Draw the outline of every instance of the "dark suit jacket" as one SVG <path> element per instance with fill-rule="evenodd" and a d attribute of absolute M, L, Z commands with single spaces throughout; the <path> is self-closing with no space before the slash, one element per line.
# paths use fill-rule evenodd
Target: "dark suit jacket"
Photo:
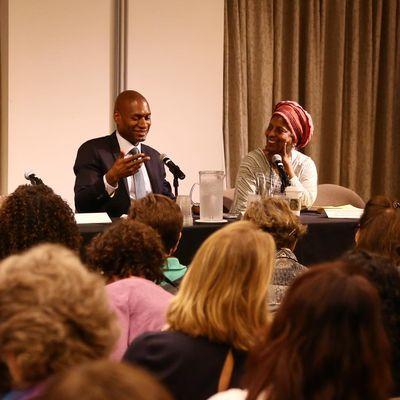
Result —
<path fill-rule="evenodd" d="M 110 135 L 90 140 L 81 145 L 78 151 L 74 166 L 74 172 L 76 176 L 74 189 L 75 195 L 75 206 L 77 212 L 106 212 L 112 217 L 118 217 L 123 214 L 128 212 L 130 205 L 130 200 L 127 183 L 127 179 L 121 179 L 118 183 L 118 188 L 112 197 L 109 196 L 105 188 L 103 178 L 105 174 L 113 165 L 120 152 L 118 141 L 115 132 Z M 149 177 L 153 193 L 160 194 L 173 198 L 170 185 L 165 178 L 166 176 L 164 166 L 160 160 L 160 154 L 154 149 L 142 143 L 141 146 L 143 153 L 150 156 L 150 160 L 145 162 L 145 166 Z"/>

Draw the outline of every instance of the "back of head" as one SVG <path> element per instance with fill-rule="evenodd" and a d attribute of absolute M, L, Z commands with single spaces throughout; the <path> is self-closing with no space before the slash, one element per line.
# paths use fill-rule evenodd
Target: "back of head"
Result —
<path fill-rule="evenodd" d="M 57 243 L 62 244 L 74 250 L 78 250 L 80 245 L 81 238 L 75 220 L 73 212 L 67 203 L 59 196 L 54 193 L 52 189 L 43 184 L 41 185 L 24 185 L 20 186 L 11 194 L 6 199 L 3 205 L 0 209 L 0 236 L 2 239 L 0 242 L 0 259 L 27 249 L 34 245 L 45 242 Z"/>
<path fill-rule="evenodd" d="M 395 387 L 395 396 L 400 395 L 400 316 L 399 312 L 400 308 L 400 274 L 398 268 L 392 264 L 391 260 L 385 257 L 379 256 L 362 251 L 353 251 L 348 253 L 343 257 L 344 263 L 343 270 L 347 273 L 353 275 L 363 275 L 377 289 L 381 302 L 381 309 L 383 324 L 391 345 L 391 351 L 392 371 Z"/>
<path fill-rule="evenodd" d="M 172 330 L 181 331 L 193 336 L 205 336 L 212 340 L 231 344 L 235 348 L 247 350 L 253 345 L 257 331 L 265 326 L 267 322 L 267 292 L 273 269 L 275 254 L 275 247 L 272 237 L 250 222 L 243 221 L 230 224 L 214 233 L 205 241 L 197 252 L 183 281 L 177 296 L 173 299 L 168 312 L 167 320 Z"/>
<path fill-rule="evenodd" d="M 287 201 L 277 198 L 264 198 L 261 200 L 252 202 L 246 211 L 243 217 L 244 220 L 248 220 L 259 226 L 262 230 L 271 234 L 275 241 L 277 249 L 286 248 L 293 248 L 298 239 L 306 233 L 306 227 L 300 223 L 300 219 L 290 209 Z"/>
<path fill-rule="evenodd" d="M 129 217 L 152 227 L 158 232 L 161 237 L 166 253 L 169 254 L 176 246 L 179 240 L 183 225 L 183 216 L 179 206 L 172 200 L 165 196 L 157 194 L 150 194 L 143 198 L 132 202 L 129 212 Z"/>
<path fill-rule="evenodd" d="M 100 278 L 86 270 L 77 257 L 69 250 L 57 245 L 46 244 L 38 246 L 24 253 L 7 258 L 0 265 L 0 353 L 13 356 L 19 372 L 16 384 L 22 386 L 28 386 L 41 381 L 53 374 L 85 361 L 107 356 L 113 348 L 118 333 L 115 318 L 109 307 L 103 283 Z"/>
<path fill-rule="evenodd" d="M 88 246 L 86 254 L 88 264 L 91 268 L 100 271 L 108 280 L 127 278 L 131 276 L 138 276 L 152 281 L 159 282 L 163 279 L 162 269 L 164 261 L 164 250 L 159 236 L 155 230 L 149 226 L 137 221 L 128 219 L 126 220 L 121 220 L 93 239 Z"/>
<path fill-rule="evenodd" d="M 400 265 L 400 203 L 389 199 L 383 196 L 375 196 L 368 201 L 359 222 L 359 230 L 357 234 L 357 239 L 356 248 L 385 256 L 390 258 L 395 265 Z"/>
<path fill-rule="evenodd" d="M 172 398 L 164 388 L 151 376 L 141 369 L 124 364 L 112 362 L 107 360 L 101 360 L 88 363 L 76 367 L 58 376 L 49 383 L 44 394 L 37 400 L 74 400 L 78 399 L 87 400 L 172 400 Z"/>
<path fill-rule="evenodd" d="M 386 399 L 390 390 L 389 351 L 388 343 L 381 321 L 379 298 L 375 288 L 363 277 L 358 275 L 350 276 L 341 270 L 340 262 L 313 268 L 298 278 L 289 289 L 275 317 L 270 330 L 263 344 L 257 349 L 248 378 L 249 384 L 249 399 L 256 399 L 258 394 L 268 388 L 271 398 L 278 400 L 289 399 L 316 399 L 320 400 L 347 399 Z"/>

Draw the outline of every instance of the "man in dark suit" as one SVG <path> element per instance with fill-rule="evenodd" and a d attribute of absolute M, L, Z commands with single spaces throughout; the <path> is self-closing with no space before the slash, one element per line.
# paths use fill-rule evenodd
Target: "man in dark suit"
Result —
<path fill-rule="evenodd" d="M 78 151 L 74 166 L 75 179 L 75 205 L 77 212 L 106 212 L 114 218 L 127 213 L 132 199 L 144 197 L 148 193 L 158 193 L 173 198 L 170 185 L 165 178 L 165 170 L 160 158 L 160 154 L 154 149 L 141 143 L 145 140 L 151 124 L 151 114 L 149 104 L 141 94 L 135 91 L 128 90 L 121 93 L 115 101 L 114 118 L 117 130 L 110 135 L 90 140 L 81 145 Z"/>

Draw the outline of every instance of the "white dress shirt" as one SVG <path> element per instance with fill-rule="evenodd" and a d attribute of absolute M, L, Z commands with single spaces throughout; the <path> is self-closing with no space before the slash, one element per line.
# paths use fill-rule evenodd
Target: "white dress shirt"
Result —
<path fill-rule="evenodd" d="M 141 143 L 135 146 L 128 141 L 120 135 L 118 131 L 116 131 L 116 135 L 118 142 L 120 150 L 125 154 L 125 158 L 131 156 L 129 152 L 135 147 L 139 150 L 139 153 L 141 153 Z M 147 194 L 152 192 L 150 180 L 144 162 L 140 167 L 144 176 L 145 189 Z M 131 199 L 135 199 L 135 185 L 133 175 L 126 178 L 127 180 L 129 194 Z M 113 196 L 118 187 L 118 182 L 115 187 L 109 184 L 106 179 L 106 174 L 103 177 L 105 188 L 110 197 L 114 197 Z"/>

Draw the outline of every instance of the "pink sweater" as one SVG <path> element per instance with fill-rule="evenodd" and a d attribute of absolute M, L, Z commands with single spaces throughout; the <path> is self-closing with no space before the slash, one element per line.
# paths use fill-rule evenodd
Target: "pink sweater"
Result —
<path fill-rule="evenodd" d="M 133 339 L 142 333 L 150 331 L 159 331 L 165 324 L 166 311 L 170 301 L 173 296 L 159 286 L 148 280 L 136 277 L 124 279 L 105 285 L 110 303 L 118 318 L 120 324 L 121 334 L 113 352 L 111 358 L 115 360 L 120 360 Z"/>

